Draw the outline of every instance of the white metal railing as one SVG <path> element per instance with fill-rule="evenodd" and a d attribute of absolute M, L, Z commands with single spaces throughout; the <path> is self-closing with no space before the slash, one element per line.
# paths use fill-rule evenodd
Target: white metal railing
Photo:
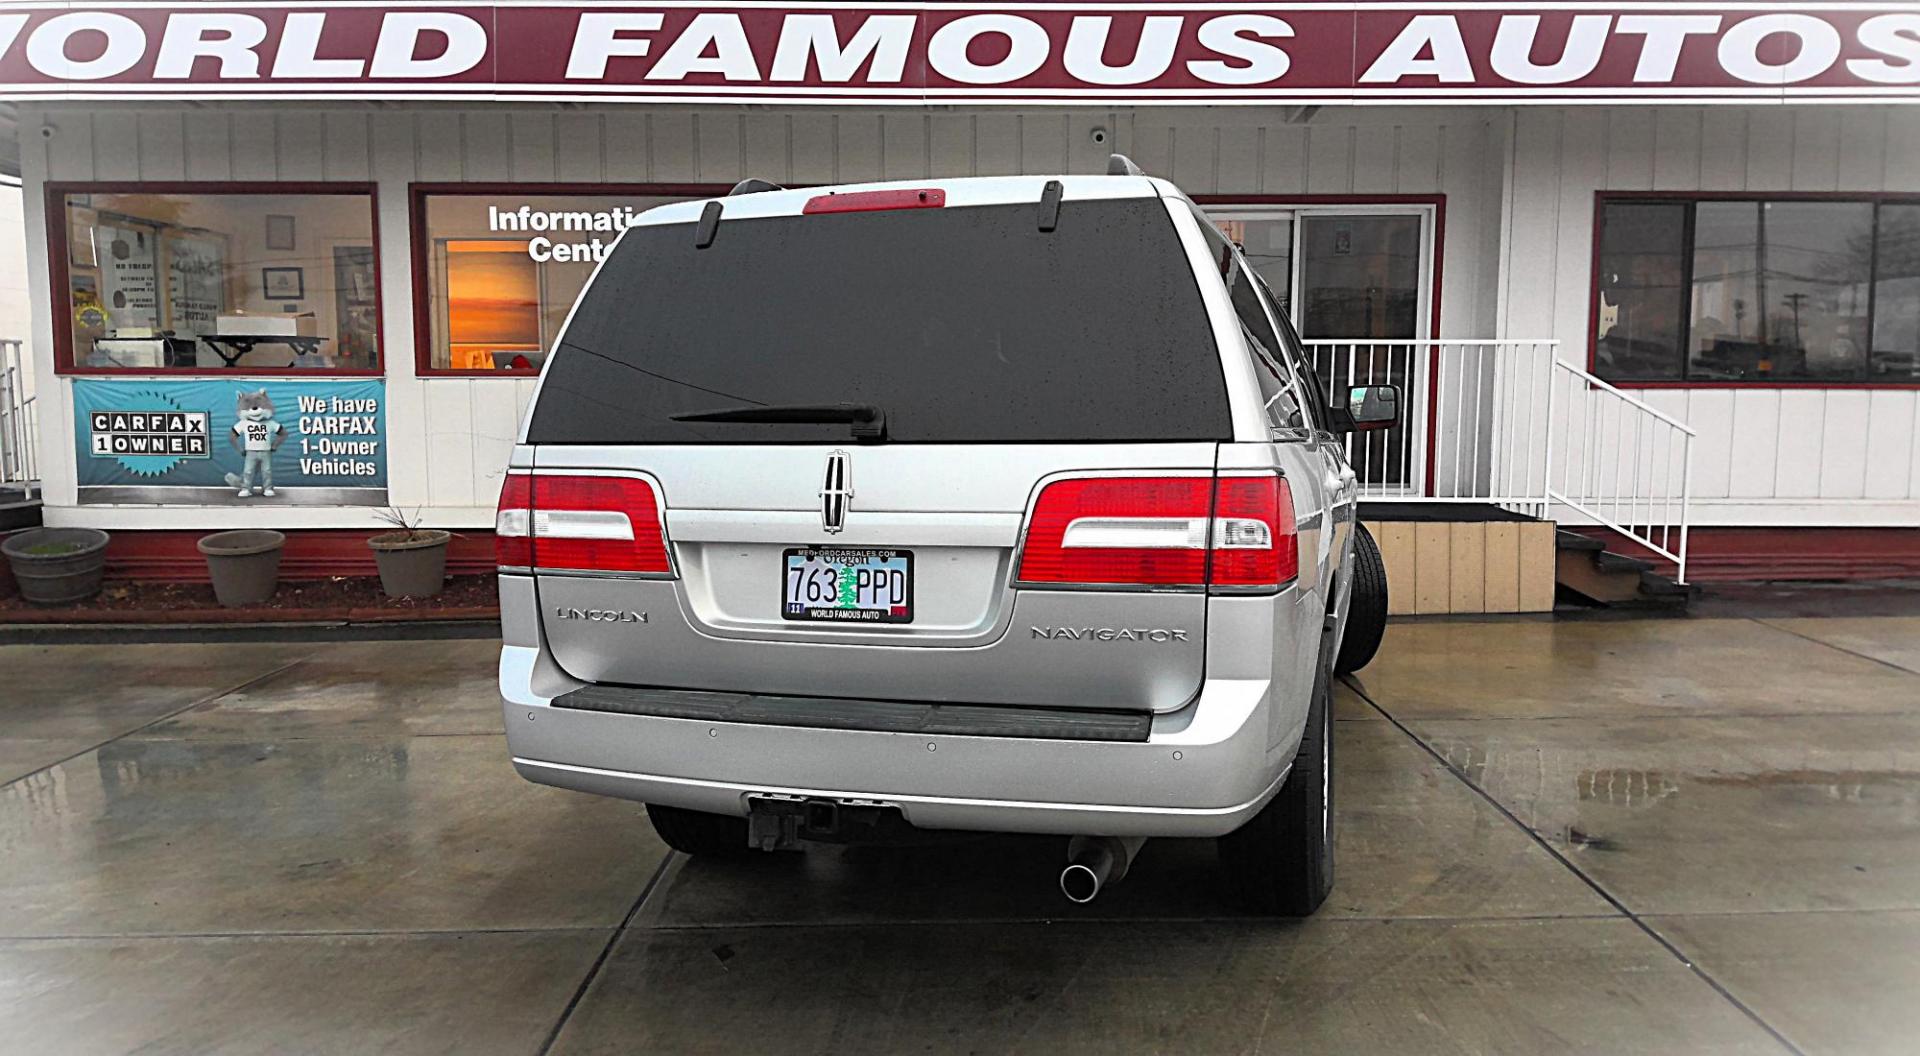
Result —
<path fill-rule="evenodd" d="M 37 436 L 35 396 L 28 391 L 23 344 L 18 339 L 0 339 L 0 483 L 25 484 L 30 495 L 39 480 L 36 452 Z"/>
<path fill-rule="evenodd" d="M 1488 504 L 1537 517 L 1603 525 L 1676 564 L 1685 581 L 1692 429 L 1559 357 L 1557 340 L 1318 340 L 1305 343 L 1331 396 L 1351 385 L 1395 384 L 1403 390 L 1403 424 L 1391 430 L 1348 436 L 1348 454 L 1368 500 Z"/>
<path fill-rule="evenodd" d="M 1556 403 L 1563 408 L 1547 438 L 1551 482 L 1547 493 L 1561 521 L 1569 514 L 1617 532 L 1676 565 L 1678 582 L 1686 582 L 1692 477 L 1692 445 L 1697 433 L 1682 421 L 1617 388 L 1584 369 L 1556 358 L 1551 388 L 1559 393 Z"/>
<path fill-rule="evenodd" d="M 1318 372 L 1335 403 L 1345 402 L 1339 394 L 1349 385 L 1394 384 L 1403 392 L 1403 424 L 1391 430 L 1353 434 L 1348 439 L 1348 457 L 1361 478 L 1363 498 L 1502 505 L 1541 517 L 1545 512 L 1548 463 L 1534 438 L 1542 434 L 1552 409 L 1548 406 L 1555 342 L 1525 340 L 1331 340 L 1307 342 Z"/>

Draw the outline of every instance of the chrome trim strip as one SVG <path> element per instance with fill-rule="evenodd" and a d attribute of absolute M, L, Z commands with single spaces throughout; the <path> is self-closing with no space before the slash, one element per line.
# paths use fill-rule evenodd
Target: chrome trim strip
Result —
<path fill-rule="evenodd" d="M 1016 580 L 1011 585 L 1018 590 L 1035 590 L 1087 592 L 1156 594 L 1196 594 L 1205 593 L 1205 584 L 1150 585 L 1127 583 L 1081 583 L 1033 582 Z"/>
<path fill-rule="evenodd" d="M 537 566 L 531 570 L 535 574 L 597 579 L 628 580 L 678 580 L 677 574 L 672 572 L 635 572 L 579 569 L 555 568 Z"/>

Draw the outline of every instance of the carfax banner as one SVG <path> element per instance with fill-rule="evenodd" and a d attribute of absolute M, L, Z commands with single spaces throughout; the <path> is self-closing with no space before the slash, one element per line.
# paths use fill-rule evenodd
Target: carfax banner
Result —
<path fill-rule="evenodd" d="M 1920 99 L 1920 9 L 1910 2 L 1744 0 L 1735 4 L 1513 0 L 1330 0 L 1260 3 L 1238 0 L 904 1 L 662 0 L 658 3 L 515 1 L 437 5 L 428 0 L 342 0 L 99 4 L 0 0 L 0 99 L 298 98 L 925 104 L 1167 104 L 1432 102 L 1671 101 L 1731 104 L 1801 99 L 1885 101 Z"/>
<path fill-rule="evenodd" d="M 86 504 L 255 505 L 387 505 L 384 385 L 379 379 L 303 380 L 226 379 L 132 380 L 78 378 L 72 382 L 79 503 Z"/>

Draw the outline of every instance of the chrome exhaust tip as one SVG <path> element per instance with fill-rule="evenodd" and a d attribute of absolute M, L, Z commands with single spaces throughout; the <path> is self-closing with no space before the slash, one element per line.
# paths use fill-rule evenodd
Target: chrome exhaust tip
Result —
<path fill-rule="evenodd" d="M 1145 838 L 1090 837 L 1076 836 L 1069 842 L 1068 855 L 1069 861 L 1060 874 L 1059 886 L 1066 898 L 1077 904 L 1089 904 L 1109 885 L 1123 879 Z"/>
<path fill-rule="evenodd" d="M 1083 863 L 1075 862 L 1066 866 L 1060 875 L 1059 882 L 1062 893 L 1072 902 L 1079 904 L 1089 903 L 1097 897 L 1106 882 L 1106 869 Z"/>

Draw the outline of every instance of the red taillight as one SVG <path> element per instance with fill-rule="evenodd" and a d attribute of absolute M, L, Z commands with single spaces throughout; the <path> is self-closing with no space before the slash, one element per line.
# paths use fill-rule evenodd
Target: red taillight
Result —
<path fill-rule="evenodd" d="M 590 571 L 665 575 L 673 572 L 661 526 L 660 505 L 652 485 L 638 477 L 581 475 L 509 476 L 503 490 L 495 525 L 499 562 L 504 567 L 536 567 L 543 571 Z"/>
<path fill-rule="evenodd" d="M 1298 575 L 1297 535 L 1290 488 L 1285 478 L 1272 473 L 1246 476 L 1223 476 L 1217 480 L 1210 584 L 1217 587 L 1272 588 L 1291 581 Z"/>
<path fill-rule="evenodd" d="M 1110 585 L 1202 586 L 1205 582 L 1205 532 L 1210 513 L 1211 477 L 1163 478 L 1105 477 L 1061 480 L 1047 485 L 1038 498 L 1028 528 L 1018 579 L 1028 583 Z"/>
<path fill-rule="evenodd" d="M 1056 481 L 1042 490 L 1030 520 L 1018 577 L 1023 584 L 1103 586 L 1275 588 L 1295 578 L 1298 565 L 1290 491 L 1283 477 L 1272 473 L 1224 477 L 1122 477 L 1080 478 Z"/>
<path fill-rule="evenodd" d="M 618 476 L 541 475 L 534 478 L 533 515 L 534 565 L 541 569 L 669 574 L 672 570 L 665 544 L 657 498 L 652 487 L 642 478 Z"/>
<path fill-rule="evenodd" d="M 509 474 L 504 480 L 497 506 L 495 533 L 497 563 L 503 569 L 526 569 L 532 566 L 531 508 L 532 490 L 530 476 L 523 474 Z"/>
<path fill-rule="evenodd" d="M 892 189 L 820 195 L 809 199 L 803 207 L 803 215 L 927 208 L 942 208 L 945 204 L 945 191 L 938 188 Z"/>

